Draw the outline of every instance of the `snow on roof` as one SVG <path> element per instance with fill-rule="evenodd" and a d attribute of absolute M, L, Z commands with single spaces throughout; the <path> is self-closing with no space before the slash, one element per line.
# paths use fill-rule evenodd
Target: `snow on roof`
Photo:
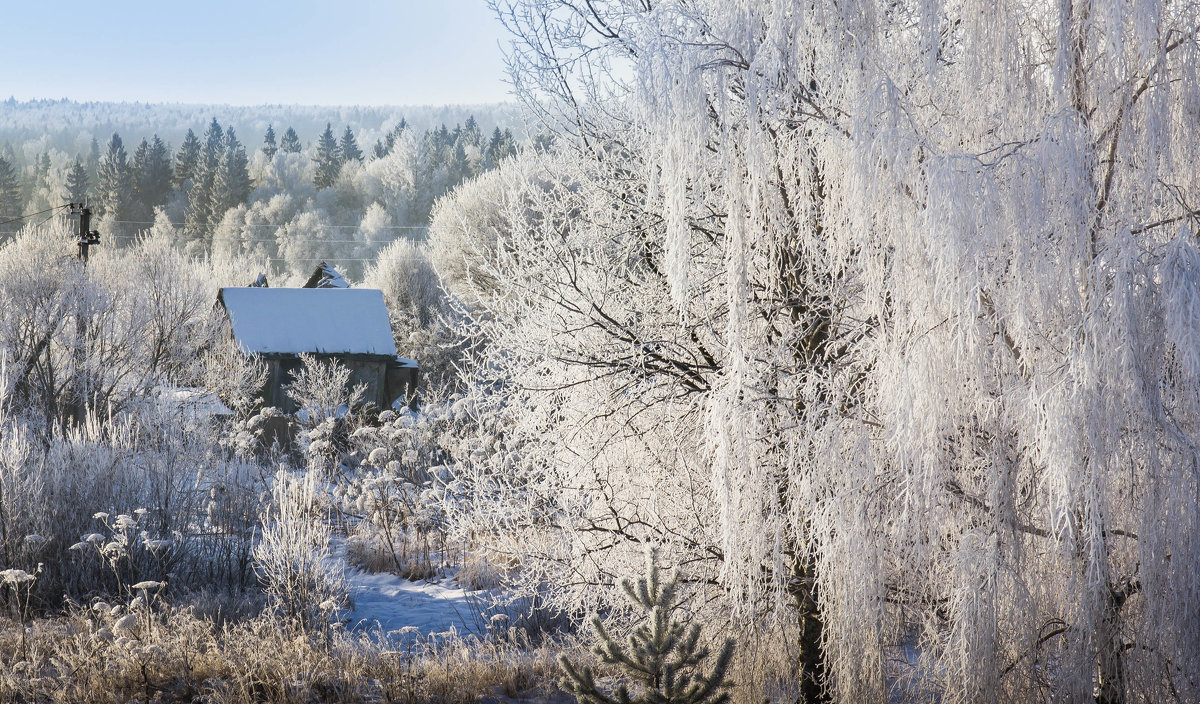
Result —
<path fill-rule="evenodd" d="M 374 289 L 229 287 L 221 290 L 218 297 L 228 312 L 235 340 L 248 352 L 264 354 L 276 353 L 285 354 L 311 353 L 384 355 L 395 357 L 397 353 L 382 292 Z"/>
<path fill-rule="evenodd" d="M 350 288 L 350 285 L 343 276 L 332 267 L 325 262 L 321 262 L 304 285 L 303 288 Z"/>

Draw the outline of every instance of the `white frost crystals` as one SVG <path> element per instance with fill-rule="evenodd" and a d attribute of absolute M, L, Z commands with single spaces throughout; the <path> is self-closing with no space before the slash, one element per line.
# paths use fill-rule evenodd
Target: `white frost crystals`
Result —
<path fill-rule="evenodd" d="M 1200 700 L 1200 613 L 1193 607 L 1200 588 L 1200 393 L 1200 264 L 1195 250 L 1200 198 L 1200 13 L 1194 5 L 1097 0 L 941 4 L 781 3 L 750 0 L 648 3 L 525 0 L 504 16 L 519 35 L 511 62 L 522 81 L 519 97 L 561 137 L 561 154 L 512 162 L 494 175 L 508 190 L 475 184 L 484 212 L 438 210 L 430 240 L 463 243 L 475 260 L 443 266 L 458 294 L 478 307 L 473 331 L 496 346 L 481 353 L 480 368 L 510 395 L 482 385 L 476 401 L 502 418 L 458 475 L 505 508 L 473 503 L 469 520 L 503 530 L 535 525 L 510 548 L 527 556 L 524 575 L 551 584 L 609 584 L 629 563 L 630 543 L 661 540 L 717 601 L 742 613 L 787 616 L 806 628 L 802 668 L 838 702 L 885 701 L 893 687 L 916 680 L 936 700 L 982 702 Z M 918 644 L 916 660 L 891 656 Z"/>
<path fill-rule="evenodd" d="M 0 578 L 6 584 L 17 585 L 31 582 L 36 579 L 35 575 L 29 573 L 21 569 L 10 568 L 0 572 Z"/>

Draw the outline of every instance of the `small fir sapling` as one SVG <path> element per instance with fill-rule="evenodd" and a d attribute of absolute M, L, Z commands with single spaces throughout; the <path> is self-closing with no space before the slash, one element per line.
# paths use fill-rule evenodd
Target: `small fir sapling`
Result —
<path fill-rule="evenodd" d="M 688 627 L 671 617 L 679 579 L 674 573 L 664 583 L 651 553 L 647 576 L 638 578 L 636 583 L 626 578 L 620 584 L 628 598 L 645 613 L 646 621 L 633 632 L 624 646 L 609 633 L 598 616 L 592 621 L 600 642 L 594 649 L 603 663 L 620 665 L 626 674 L 640 684 L 643 691 L 636 698 L 631 696 L 627 684 L 622 682 L 610 696 L 597 687 L 594 670 L 590 666 L 577 667 L 563 654 L 558 659 L 564 676 L 560 684 L 583 704 L 723 704 L 729 700 L 728 689 L 733 683 L 725 677 L 734 652 L 734 639 L 726 639 L 709 672 L 705 674 L 705 665 L 711 651 L 699 644 L 701 628 L 697 623 Z"/>

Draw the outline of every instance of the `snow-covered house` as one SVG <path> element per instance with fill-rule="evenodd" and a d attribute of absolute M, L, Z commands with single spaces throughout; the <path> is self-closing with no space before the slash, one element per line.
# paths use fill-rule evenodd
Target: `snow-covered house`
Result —
<path fill-rule="evenodd" d="M 307 353 L 321 359 L 333 359 L 351 369 L 351 385 L 366 385 L 365 401 L 386 409 L 402 397 L 411 398 L 415 390 L 419 368 L 415 361 L 397 356 L 382 292 L 378 290 L 335 287 L 305 288 L 250 287 L 225 287 L 218 293 L 218 303 L 227 313 L 231 334 L 245 351 L 260 356 L 268 363 L 269 374 L 263 398 L 264 403 L 288 412 L 296 410 L 284 387 L 292 381 L 292 375 L 300 369 L 300 354 Z"/>

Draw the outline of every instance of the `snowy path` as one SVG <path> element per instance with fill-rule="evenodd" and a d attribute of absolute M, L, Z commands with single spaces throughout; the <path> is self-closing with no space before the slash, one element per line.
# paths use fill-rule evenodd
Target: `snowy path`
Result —
<path fill-rule="evenodd" d="M 488 596 L 487 591 L 469 591 L 459 588 L 452 580 L 413 582 L 388 573 L 368 573 L 357 570 L 348 570 L 347 576 L 355 608 L 347 616 L 355 630 L 382 630 L 383 634 L 412 627 L 422 634 L 440 633 L 453 629 L 459 634 L 478 633 L 482 627 L 478 614 Z"/>

